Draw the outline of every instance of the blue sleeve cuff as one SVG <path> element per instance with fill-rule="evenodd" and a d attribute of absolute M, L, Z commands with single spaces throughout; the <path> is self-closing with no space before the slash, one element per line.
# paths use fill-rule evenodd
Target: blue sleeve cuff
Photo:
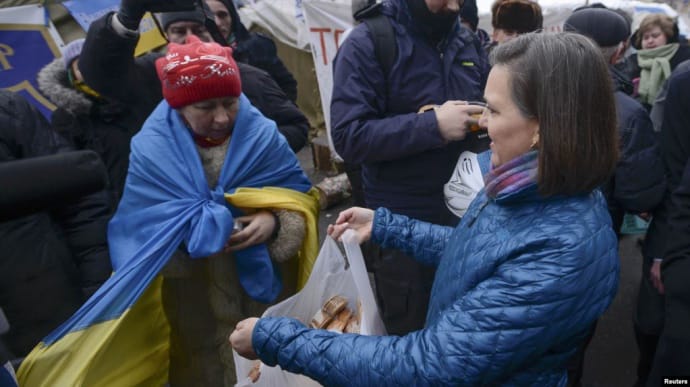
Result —
<path fill-rule="evenodd" d="M 293 332 L 299 329 L 305 329 L 304 325 L 295 319 L 280 317 L 265 317 L 259 319 L 254 328 L 252 335 L 252 346 L 255 352 L 265 365 L 274 366 L 278 364 L 278 354 L 281 343 L 280 333 L 286 330 Z"/>
<path fill-rule="evenodd" d="M 380 245 L 382 241 L 384 241 L 386 236 L 387 226 L 389 219 L 392 214 L 389 210 L 383 207 L 379 207 L 379 208 L 375 210 L 374 216 L 372 224 L 372 235 L 371 240 L 375 243 Z"/>

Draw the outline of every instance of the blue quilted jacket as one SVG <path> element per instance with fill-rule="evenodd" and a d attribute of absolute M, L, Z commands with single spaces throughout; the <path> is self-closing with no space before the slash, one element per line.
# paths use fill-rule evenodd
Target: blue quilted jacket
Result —
<path fill-rule="evenodd" d="M 566 384 L 565 364 L 593 322 L 606 310 L 616 293 L 619 269 L 616 237 L 612 229 L 605 200 L 599 191 L 580 196 L 542 199 L 531 189 L 495 200 L 480 192 L 459 225 L 455 229 L 413 220 L 379 208 L 374 217 L 373 239 L 385 247 L 397 248 L 425 263 L 438 267 L 430 302 L 425 329 L 401 337 L 393 336 L 379 337 L 348 334 L 340 335 L 323 330 L 306 329 L 299 321 L 285 318 L 262 318 L 257 324 L 253 334 L 253 344 L 262 361 L 269 365 L 279 364 L 283 369 L 305 374 L 327 386 L 428 386 L 451 385 L 477 386 L 486 385 L 561 386 Z"/>

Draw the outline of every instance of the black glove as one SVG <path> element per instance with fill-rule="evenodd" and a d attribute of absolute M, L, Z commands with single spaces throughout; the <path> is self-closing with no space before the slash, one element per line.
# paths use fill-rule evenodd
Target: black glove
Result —
<path fill-rule="evenodd" d="M 167 12 L 186 11 L 194 9 L 195 4 L 195 0 L 121 0 L 120 7 L 117 16 L 122 25 L 128 29 L 133 30 L 138 29 L 139 24 L 143 16 L 147 11 L 154 12 Z"/>

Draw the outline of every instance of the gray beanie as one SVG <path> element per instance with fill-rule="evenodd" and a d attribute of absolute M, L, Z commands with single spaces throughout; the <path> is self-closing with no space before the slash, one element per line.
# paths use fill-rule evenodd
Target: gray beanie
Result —
<path fill-rule="evenodd" d="M 66 70 L 69 68 L 73 61 L 79 57 L 83 47 L 85 39 L 83 38 L 72 41 L 63 48 L 62 53 L 62 59 Z"/>
<path fill-rule="evenodd" d="M 165 12 L 160 14 L 161 25 L 164 31 L 166 31 L 169 25 L 172 23 L 180 21 L 186 21 L 197 22 L 204 25 L 205 21 L 205 16 L 203 11 L 196 5 L 194 10 L 189 11 L 171 12 Z M 206 10 L 206 12 L 210 14 L 210 11 L 204 2 L 204 7 Z"/>
<path fill-rule="evenodd" d="M 582 8 L 574 11 L 568 19 L 564 22 L 564 31 L 569 32 L 575 32 L 588 37 L 595 41 L 601 47 L 611 47 L 628 40 L 630 33 L 630 29 L 628 24 L 624 17 L 611 9 L 605 8 Z"/>

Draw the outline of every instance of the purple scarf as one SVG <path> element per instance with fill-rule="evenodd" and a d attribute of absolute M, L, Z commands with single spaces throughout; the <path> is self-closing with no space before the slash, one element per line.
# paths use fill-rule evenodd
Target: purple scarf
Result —
<path fill-rule="evenodd" d="M 496 168 L 492 168 L 489 173 L 484 176 L 487 196 L 494 199 L 500 196 L 507 196 L 532 185 L 536 185 L 538 161 L 538 154 L 536 150 L 532 150 Z"/>

